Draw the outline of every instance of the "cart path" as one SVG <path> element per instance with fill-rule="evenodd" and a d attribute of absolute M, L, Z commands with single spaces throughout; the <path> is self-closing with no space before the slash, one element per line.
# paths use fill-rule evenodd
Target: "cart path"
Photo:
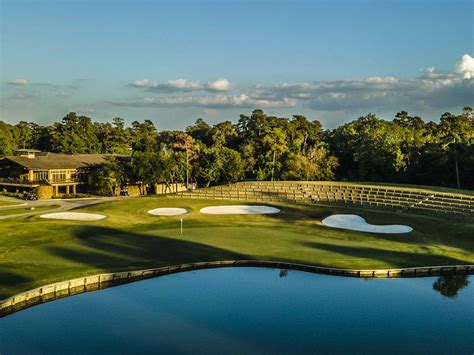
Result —
<path fill-rule="evenodd" d="M 58 205 L 59 207 L 49 209 L 40 211 L 24 212 L 22 213 L 0 216 L 0 220 L 26 216 L 31 216 L 53 212 L 65 211 L 83 208 L 89 206 L 104 202 L 130 198 L 135 198 L 133 197 L 124 197 L 97 197 L 78 199 L 54 199 L 50 200 L 28 201 L 21 201 L 17 199 L 0 197 L 0 200 L 11 202 L 18 202 L 18 205 L 6 206 L 0 207 L 1 210 L 7 210 L 21 208 L 34 208 L 47 205 Z"/>

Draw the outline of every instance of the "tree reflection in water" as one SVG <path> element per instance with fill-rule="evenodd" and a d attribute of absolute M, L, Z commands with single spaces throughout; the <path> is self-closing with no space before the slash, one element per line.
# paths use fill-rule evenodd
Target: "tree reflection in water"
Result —
<path fill-rule="evenodd" d="M 439 277 L 437 281 L 433 285 L 433 289 L 440 293 L 442 295 L 449 298 L 454 299 L 458 296 L 458 292 L 469 284 L 468 275 L 448 275 Z"/>
<path fill-rule="evenodd" d="M 279 277 L 281 278 L 285 278 L 288 274 L 289 270 L 285 269 L 281 269 L 279 273 Z"/>

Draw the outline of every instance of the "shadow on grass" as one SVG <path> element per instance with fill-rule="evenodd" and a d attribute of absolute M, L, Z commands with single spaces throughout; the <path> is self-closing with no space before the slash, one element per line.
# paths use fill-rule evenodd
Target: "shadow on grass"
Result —
<path fill-rule="evenodd" d="M 7 267 L 0 267 L 0 301 L 10 295 L 8 291 L 9 287 L 21 285 L 25 285 L 29 284 L 32 280 L 31 278 L 27 277 L 16 272 L 12 271 Z"/>
<path fill-rule="evenodd" d="M 134 233 L 100 226 L 86 226 L 75 232 L 75 236 L 78 240 L 78 246 L 73 248 L 57 246 L 51 246 L 46 249 L 50 254 L 91 267 L 102 269 L 107 272 L 113 271 L 165 266 L 193 262 L 227 260 L 250 258 L 244 255 L 207 245 L 183 240 L 168 238 L 158 235 Z"/>
<path fill-rule="evenodd" d="M 342 254 L 352 258 L 363 258 L 382 261 L 389 263 L 395 268 L 400 267 L 434 266 L 465 264 L 465 261 L 445 256 L 439 255 L 426 254 L 397 251 L 363 247 L 355 247 L 321 243 L 315 242 L 302 242 L 301 245 L 311 248 Z"/>

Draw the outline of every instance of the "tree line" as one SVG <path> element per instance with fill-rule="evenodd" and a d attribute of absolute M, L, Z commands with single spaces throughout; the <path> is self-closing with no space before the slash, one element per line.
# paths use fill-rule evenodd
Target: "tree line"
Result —
<path fill-rule="evenodd" d="M 151 186 L 157 183 L 193 182 L 200 186 L 246 179 L 269 180 L 331 180 L 403 183 L 465 188 L 474 188 L 474 121 L 472 108 L 466 106 L 460 115 L 444 113 L 438 122 L 427 122 L 402 110 L 390 121 L 368 114 L 331 130 L 325 130 L 318 120 L 311 121 L 298 114 L 290 118 L 272 116 L 259 109 L 254 110 L 250 116 L 241 115 L 237 123 L 227 121 L 211 125 L 200 119 L 183 131 L 159 131 L 150 120 L 134 121 L 128 128 L 120 117 L 106 123 L 94 122 L 91 118 L 70 113 L 60 121 L 48 126 L 22 121 L 14 126 L 0 121 L 0 156 L 12 154 L 15 149 L 26 148 L 70 154 L 100 153 L 132 156 L 130 160 L 113 159 L 92 173 L 99 189 L 107 191 L 114 186 L 133 181 Z"/>

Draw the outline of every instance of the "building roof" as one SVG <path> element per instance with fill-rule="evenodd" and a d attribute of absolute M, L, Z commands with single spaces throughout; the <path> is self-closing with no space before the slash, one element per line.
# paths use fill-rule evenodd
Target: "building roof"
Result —
<path fill-rule="evenodd" d="M 46 153 L 43 155 L 37 155 L 33 158 L 30 158 L 22 156 L 8 156 L 4 158 L 24 167 L 28 169 L 38 170 L 61 169 L 75 169 L 92 165 L 96 165 L 104 163 L 106 160 L 115 155 L 107 154 L 83 154 L 71 155 L 55 153 Z"/>

